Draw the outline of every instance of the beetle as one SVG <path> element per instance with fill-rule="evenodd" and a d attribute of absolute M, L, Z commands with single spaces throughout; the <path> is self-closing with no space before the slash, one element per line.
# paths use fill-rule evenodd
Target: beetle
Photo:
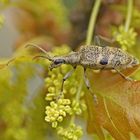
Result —
<path fill-rule="evenodd" d="M 97 70 L 116 70 L 117 73 L 121 75 L 120 76 L 127 80 L 131 80 L 130 78 L 125 76 L 122 72 L 120 71 L 124 69 L 133 67 L 139 64 L 139 61 L 135 57 L 128 53 L 124 51 L 119 48 L 107 46 L 103 47 L 104 46 L 94 45 L 87 45 L 81 46 L 79 51 L 75 52 L 72 52 L 64 56 L 60 56 L 50 57 L 52 56 L 48 55 L 48 52 L 37 45 L 33 44 L 28 44 L 26 47 L 32 46 L 35 47 L 39 49 L 47 55 L 43 56 L 35 56 L 35 58 L 40 57 L 47 59 L 52 62 L 50 66 L 50 70 L 52 70 L 52 69 L 60 66 L 63 64 L 69 64 L 74 68 L 66 74 L 63 79 L 61 89 L 61 93 L 59 97 L 60 98 L 61 98 L 63 90 L 64 83 L 72 74 L 78 65 L 81 65 L 84 69 L 84 78 L 86 86 L 90 91 L 94 97 L 95 102 L 97 102 L 96 95 L 93 94 L 90 88 L 90 84 L 86 74 L 86 70 L 87 68 Z"/>

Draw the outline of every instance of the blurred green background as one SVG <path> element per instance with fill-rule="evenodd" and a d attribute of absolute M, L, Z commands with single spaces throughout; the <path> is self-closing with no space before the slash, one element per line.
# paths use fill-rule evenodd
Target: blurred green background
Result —
<path fill-rule="evenodd" d="M 88 134 L 87 130 L 87 117 L 88 113 L 84 110 L 76 119 L 76 124 L 80 125 L 82 129 L 82 136 L 74 138 L 70 138 L 57 134 L 56 130 L 47 122 L 45 120 L 45 107 L 50 103 L 44 99 L 48 90 L 44 79 L 49 76 L 48 67 L 49 63 L 44 60 L 33 61 L 32 57 L 41 53 L 39 50 L 31 48 L 29 49 L 24 48 L 25 45 L 30 42 L 37 44 L 47 51 L 52 51 L 52 53 L 57 55 L 67 53 L 71 50 L 76 51 L 79 47 L 79 46 L 85 43 L 89 20 L 95 0 L 0 0 L 0 60 L 1 64 L 0 75 L 0 140 L 57 140 L 62 139 L 67 140 L 88 140 L 92 139 L 97 140 L 100 138 L 95 134 Z M 97 18 L 94 31 L 94 35 L 101 35 L 109 38 L 113 38 L 115 33 L 122 35 L 123 39 L 128 41 L 128 43 L 124 44 L 116 38 L 121 47 L 140 59 L 140 18 L 140 1 L 136 0 L 134 1 L 133 12 L 130 26 L 134 28 L 126 33 L 121 29 L 121 25 L 124 25 L 127 12 L 127 0 L 102 0 L 102 1 Z M 104 139 L 109 140 L 113 140 L 113 138 L 107 130 L 103 130 L 104 134 Z M 9 66 L 3 67 L 6 62 L 12 58 L 16 60 L 9 64 Z M 138 71 L 134 77 L 139 80 L 140 75 Z M 69 116 L 68 118 L 65 123 L 66 125 L 69 121 Z M 135 136 L 132 135 L 131 139 L 135 140 Z M 68 67 L 66 71 L 70 68 Z"/>

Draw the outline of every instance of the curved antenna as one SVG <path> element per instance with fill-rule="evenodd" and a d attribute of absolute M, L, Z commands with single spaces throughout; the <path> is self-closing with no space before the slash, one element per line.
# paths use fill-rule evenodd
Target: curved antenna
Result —
<path fill-rule="evenodd" d="M 46 54 L 45 58 L 51 61 L 53 61 L 52 57 L 49 55 L 47 51 L 35 44 L 31 43 L 30 43 L 26 45 L 25 48 L 33 46 L 31 47 L 33 47 L 37 48 Z"/>
<path fill-rule="evenodd" d="M 47 56 L 37 55 L 39 56 L 34 56 L 33 59 L 34 60 L 40 57 L 40 58 L 44 58 L 48 59 Z"/>
<path fill-rule="evenodd" d="M 16 59 L 17 58 L 13 58 L 11 59 L 4 65 L 8 66 L 10 66 L 8 65 Z"/>
<path fill-rule="evenodd" d="M 4 64 L 0 64 L 0 69 L 7 67 L 5 66 L 10 66 L 8 65 L 16 59 L 14 58 L 11 59 L 5 63 Z"/>

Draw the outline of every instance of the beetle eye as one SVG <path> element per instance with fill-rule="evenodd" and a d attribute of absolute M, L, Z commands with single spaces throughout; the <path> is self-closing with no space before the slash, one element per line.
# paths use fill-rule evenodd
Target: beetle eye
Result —
<path fill-rule="evenodd" d="M 64 61 L 63 59 L 56 59 L 54 62 L 55 65 L 57 65 L 65 62 Z"/>

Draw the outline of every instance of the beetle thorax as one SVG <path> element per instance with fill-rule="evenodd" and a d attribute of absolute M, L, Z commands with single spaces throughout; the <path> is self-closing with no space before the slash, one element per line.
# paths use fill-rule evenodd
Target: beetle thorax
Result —
<path fill-rule="evenodd" d="M 65 59 L 65 63 L 68 64 L 74 65 L 78 65 L 80 61 L 80 56 L 78 52 L 73 52 L 64 57 Z"/>

